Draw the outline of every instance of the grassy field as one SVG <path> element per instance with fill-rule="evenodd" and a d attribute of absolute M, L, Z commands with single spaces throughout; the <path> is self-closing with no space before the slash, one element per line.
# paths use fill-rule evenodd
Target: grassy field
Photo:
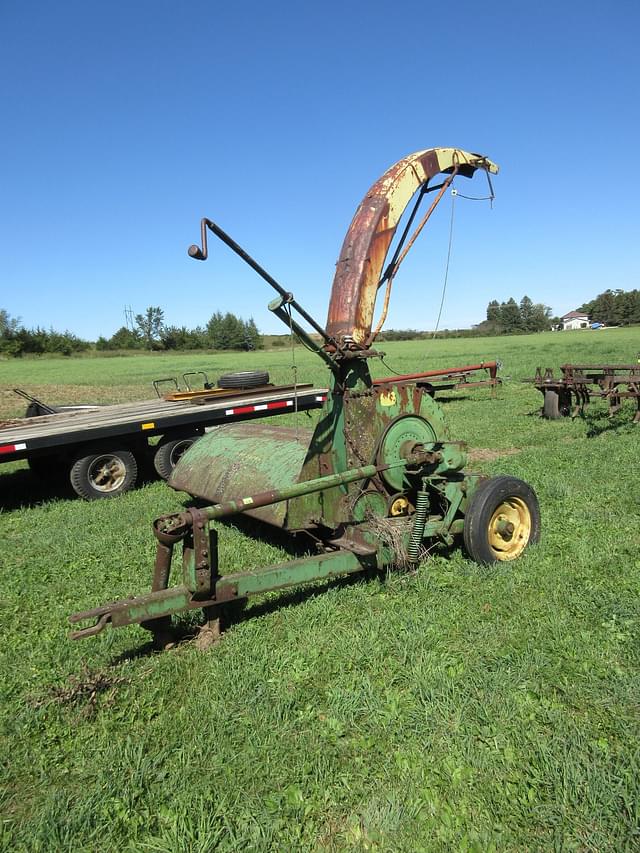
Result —
<path fill-rule="evenodd" d="M 522 380 L 539 365 L 556 367 L 564 361 L 633 361 L 640 346 L 639 329 L 487 339 L 386 344 L 388 365 L 402 373 L 500 358 L 506 380 L 495 401 L 486 388 L 443 401 L 453 435 L 481 451 L 475 468 L 522 477 L 537 489 L 543 518 L 542 543 L 514 564 L 480 569 L 459 550 L 425 561 L 418 572 L 335 582 L 255 600 L 215 648 L 203 654 L 187 641 L 168 652 L 153 654 L 144 631 L 133 626 L 73 645 L 67 638 L 67 614 L 149 588 L 154 551 L 150 523 L 156 515 L 181 508 L 184 498 L 154 479 L 117 500 L 89 504 L 44 492 L 22 463 L 0 468 L 0 616 L 4 641 L 0 649 L 2 705 L 2 784 L 0 849 L 15 851 L 381 850 L 385 851 L 640 850 L 640 466 L 632 406 L 609 420 L 602 404 L 593 404 L 584 419 L 547 422 L 537 416 L 542 397 Z M 291 382 L 291 351 L 0 362 L 0 417 L 24 410 L 9 389 L 20 386 L 53 403 L 123 400 L 150 397 L 151 379 L 204 368 L 210 375 L 265 365 L 276 382 Z M 220 525 L 221 564 L 226 572 L 287 559 L 290 549 L 283 537 L 259 538 L 250 523 Z M 316 358 L 297 347 L 298 380 L 326 384 L 326 372 Z"/>

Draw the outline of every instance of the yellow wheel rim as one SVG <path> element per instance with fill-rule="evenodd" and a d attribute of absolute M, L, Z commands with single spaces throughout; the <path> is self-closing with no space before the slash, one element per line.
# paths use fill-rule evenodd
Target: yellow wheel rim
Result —
<path fill-rule="evenodd" d="M 489 544 L 496 560 L 505 561 L 516 559 L 523 552 L 530 538 L 532 524 L 530 511 L 525 502 L 517 497 L 510 497 L 504 501 L 497 507 L 492 516 L 489 525 L 488 536 Z"/>
<path fill-rule="evenodd" d="M 402 496 L 395 499 L 391 504 L 389 514 L 393 517 L 395 517 L 407 515 L 408 511 L 409 504 L 408 499 Z"/>

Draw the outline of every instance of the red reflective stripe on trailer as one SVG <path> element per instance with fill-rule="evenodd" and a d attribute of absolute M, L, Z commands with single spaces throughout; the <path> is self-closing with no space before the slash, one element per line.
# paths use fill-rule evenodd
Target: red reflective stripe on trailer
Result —
<path fill-rule="evenodd" d="M 26 443 L 21 443 L 17 444 L 12 444 L 8 445 L 0 446 L 0 454 L 10 453 L 26 449 Z"/>
<path fill-rule="evenodd" d="M 246 406 L 225 410 L 225 416 L 231 416 L 268 410 L 284 408 L 293 406 L 293 400 L 289 400 L 287 401 L 278 401 L 265 404 L 261 404 Z"/>

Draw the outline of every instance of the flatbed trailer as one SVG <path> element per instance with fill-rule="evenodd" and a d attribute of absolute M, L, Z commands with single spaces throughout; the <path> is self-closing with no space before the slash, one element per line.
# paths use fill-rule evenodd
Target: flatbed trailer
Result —
<path fill-rule="evenodd" d="M 293 386 L 266 386 L 245 390 L 216 391 L 209 394 L 175 400 L 160 399 L 55 412 L 39 416 L 0 421 L 0 463 L 27 459 L 34 473 L 46 478 L 68 476 L 76 493 L 86 499 L 113 497 L 135 486 L 140 465 L 152 452 L 154 465 L 160 476 L 167 479 L 181 454 L 211 426 L 321 408 L 327 396 L 327 389 L 315 388 L 310 383 Z M 151 446 L 149 439 L 159 436 L 159 442 Z"/>

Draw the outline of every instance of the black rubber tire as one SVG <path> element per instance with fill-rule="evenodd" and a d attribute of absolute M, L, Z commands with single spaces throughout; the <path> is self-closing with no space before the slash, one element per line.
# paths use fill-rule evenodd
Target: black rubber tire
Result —
<path fill-rule="evenodd" d="M 60 465 L 53 456 L 39 456 L 29 457 L 27 461 L 31 472 L 42 481 L 50 481 L 56 476 L 60 474 Z"/>
<path fill-rule="evenodd" d="M 522 480 L 508 476 L 498 476 L 482 482 L 471 499 L 464 518 L 463 538 L 466 551 L 473 560 L 481 564 L 488 564 L 515 559 L 526 547 L 539 541 L 541 524 L 539 504 L 535 493 L 531 486 Z M 530 527 L 526 540 L 519 551 L 512 556 L 507 556 L 492 547 L 489 537 L 491 521 L 499 507 L 513 497 L 526 506 L 529 514 Z M 514 543 L 515 549 L 521 546 Z"/>
<path fill-rule="evenodd" d="M 571 400 L 572 402 L 571 392 L 567 390 L 562 390 L 564 391 L 559 392 L 559 413 L 561 417 L 567 417 L 571 415 Z"/>
<path fill-rule="evenodd" d="M 131 451 L 121 448 L 106 448 L 77 456 L 70 468 L 70 481 L 73 489 L 81 497 L 87 500 L 91 500 L 112 498 L 122 494 L 134 487 L 137 479 L 138 469 L 136 458 Z"/>
<path fill-rule="evenodd" d="M 224 389 L 248 389 L 268 384 L 269 382 L 269 374 L 265 371 L 241 371 L 239 372 L 225 374 L 220 377 L 217 382 L 218 387 Z"/>
<path fill-rule="evenodd" d="M 160 477 L 165 480 L 169 479 L 177 463 L 183 454 L 201 436 L 197 435 L 186 436 L 163 439 L 157 446 L 153 459 L 154 468 Z"/>
<path fill-rule="evenodd" d="M 544 391 L 543 416 L 548 419 L 559 419 L 561 416 L 559 402 L 559 395 L 557 391 L 549 389 Z"/>

